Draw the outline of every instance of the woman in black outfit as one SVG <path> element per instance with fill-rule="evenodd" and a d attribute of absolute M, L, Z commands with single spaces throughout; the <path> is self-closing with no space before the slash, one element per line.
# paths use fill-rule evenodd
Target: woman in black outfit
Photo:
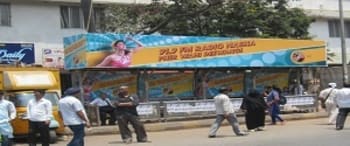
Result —
<path fill-rule="evenodd" d="M 244 97 L 241 107 L 241 109 L 245 111 L 245 118 L 247 129 L 250 131 L 262 131 L 264 126 L 265 126 L 265 111 L 267 107 L 267 105 L 265 101 L 263 96 L 256 90 L 251 90 L 248 94 L 248 96 Z"/>

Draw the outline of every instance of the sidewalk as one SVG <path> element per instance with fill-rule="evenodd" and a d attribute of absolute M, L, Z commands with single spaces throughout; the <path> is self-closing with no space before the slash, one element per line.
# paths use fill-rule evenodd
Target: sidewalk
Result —
<path fill-rule="evenodd" d="M 199 119 L 199 120 L 177 121 L 160 122 L 152 123 L 146 123 L 145 126 L 147 132 L 163 131 L 172 130 L 177 130 L 194 128 L 207 127 L 209 128 L 214 121 L 214 119 Z M 312 119 L 328 117 L 326 112 L 313 112 L 311 113 L 297 113 L 283 114 L 281 115 L 286 121 Z M 86 135 L 93 135 L 114 134 L 119 134 L 119 130 L 117 125 L 115 126 L 106 126 L 92 127 L 91 129 L 87 130 L 86 131 Z M 238 117 L 240 124 L 244 124 L 244 118 L 245 117 L 242 116 Z M 266 122 L 270 122 L 270 117 L 266 115 Z M 71 134 L 70 130 L 66 127 L 66 134 Z M 229 124 L 225 121 L 222 125 L 226 125 Z"/>

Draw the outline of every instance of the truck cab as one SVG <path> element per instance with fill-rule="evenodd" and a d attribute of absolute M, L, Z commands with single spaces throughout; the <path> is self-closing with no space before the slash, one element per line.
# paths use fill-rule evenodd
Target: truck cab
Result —
<path fill-rule="evenodd" d="M 26 108 L 29 101 L 34 98 L 33 90 L 42 89 L 46 90 L 45 98 L 51 101 L 53 109 L 53 117 L 50 123 L 50 142 L 54 144 L 57 140 L 57 135 L 64 135 L 64 128 L 63 121 L 59 114 L 58 109 L 58 103 L 61 91 L 60 89 L 60 85 L 59 70 L 53 69 L 44 68 L 24 67 L 17 68 L 7 67 L 0 67 L 0 90 L 5 91 L 5 95 L 9 100 L 13 102 L 16 108 L 17 112 L 16 118 L 11 121 L 12 126 L 14 130 L 14 137 L 24 137 L 28 135 L 28 125 L 27 113 Z"/>

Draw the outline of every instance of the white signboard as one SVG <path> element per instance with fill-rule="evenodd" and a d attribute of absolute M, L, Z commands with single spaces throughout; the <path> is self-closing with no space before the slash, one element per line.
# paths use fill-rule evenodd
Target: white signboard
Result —
<path fill-rule="evenodd" d="M 44 48 L 43 51 L 43 66 L 46 67 L 60 68 L 64 68 L 64 50 L 62 49 L 52 49 Z"/>

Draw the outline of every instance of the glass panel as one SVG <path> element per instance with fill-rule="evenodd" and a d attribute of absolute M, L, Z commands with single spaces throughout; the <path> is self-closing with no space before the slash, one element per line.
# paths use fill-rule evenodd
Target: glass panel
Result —
<path fill-rule="evenodd" d="M 328 21 L 329 35 L 330 37 L 334 37 L 334 29 L 333 24 L 331 20 Z"/>
<path fill-rule="evenodd" d="M 20 94 L 15 94 L 15 96 L 10 97 L 10 99 L 15 105 L 16 106 L 27 106 L 27 105 L 29 101 L 30 100 L 34 98 L 34 93 L 18 93 Z M 53 92 L 47 92 L 44 97 L 44 98 L 49 100 L 50 102 L 51 100 L 52 106 L 56 106 L 58 105 L 58 101 L 59 99 L 57 93 Z"/>
<path fill-rule="evenodd" d="M 348 38 L 350 38 L 350 21 L 345 21 L 345 36 Z"/>
<path fill-rule="evenodd" d="M 68 15 L 69 17 L 68 13 L 69 15 L 68 11 L 68 7 L 66 6 L 61 6 L 60 9 L 61 15 L 60 20 L 61 18 L 61 27 L 64 28 L 68 28 L 69 26 L 69 19 Z"/>
<path fill-rule="evenodd" d="M 94 8 L 94 18 L 95 22 L 96 30 L 101 30 L 102 26 L 101 22 L 103 21 L 103 13 L 104 9 L 102 8 Z"/>
<path fill-rule="evenodd" d="M 0 3 L 0 25 L 5 26 L 10 26 L 10 5 L 8 4 L 4 4 Z"/>
<path fill-rule="evenodd" d="M 70 7 L 70 14 L 71 28 L 82 28 L 82 22 L 81 20 L 82 16 L 80 10 L 80 8 L 78 7 Z"/>
<path fill-rule="evenodd" d="M 334 24 L 335 28 L 335 37 L 340 37 L 340 31 L 341 33 L 340 28 L 340 21 L 338 20 L 334 20 L 335 26 Z"/>

